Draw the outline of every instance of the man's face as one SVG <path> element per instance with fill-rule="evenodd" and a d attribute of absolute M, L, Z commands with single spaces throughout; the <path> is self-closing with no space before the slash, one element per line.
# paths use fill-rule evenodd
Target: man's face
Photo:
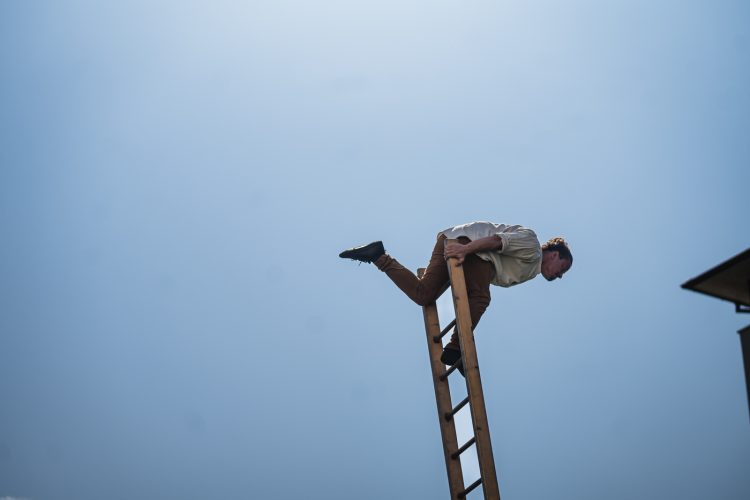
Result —
<path fill-rule="evenodd" d="M 545 252 L 544 255 L 541 268 L 541 272 L 545 279 L 552 281 L 556 279 L 561 279 L 565 273 L 570 269 L 571 265 L 570 261 L 560 258 L 559 252 L 555 251 Z"/>

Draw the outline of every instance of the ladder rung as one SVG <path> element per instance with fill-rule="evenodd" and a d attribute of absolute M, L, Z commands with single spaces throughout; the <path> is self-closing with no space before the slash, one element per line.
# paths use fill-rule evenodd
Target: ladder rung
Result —
<path fill-rule="evenodd" d="M 467 488 L 463 491 L 458 494 L 459 499 L 460 498 L 464 498 L 465 497 L 478 486 L 482 483 L 482 479 L 481 477 L 478 479 Z"/>
<path fill-rule="evenodd" d="M 440 375 L 439 378 L 441 381 L 445 381 L 457 368 L 461 363 L 462 361 L 460 357 L 451 367 Z"/>
<path fill-rule="evenodd" d="M 444 416 L 447 421 L 448 420 L 452 419 L 454 415 L 464 407 L 469 401 L 469 397 L 468 396 L 458 404 L 452 411 L 448 413 L 447 411 Z"/>
<path fill-rule="evenodd" d="M 476 437 L 472 437 L 471 439 L 455 452 L 451 455 L 451 458 L 456 459 L 465 451 L 472 445 L 476 442 Z"/>
<path fill-rule="evenodd" d="M 454 319 L 442 330 L 439 336 L 433 336 L 433 341 L 436 343 L 440 342 L 443 337 L 454 327 L 456 323 L 456 319 Z"/>

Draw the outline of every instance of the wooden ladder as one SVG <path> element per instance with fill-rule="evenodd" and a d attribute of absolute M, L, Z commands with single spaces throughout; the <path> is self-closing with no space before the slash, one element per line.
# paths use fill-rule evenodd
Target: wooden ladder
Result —
<path fill-rule="evenodd" d="M 478 364 L 463 268 L 457 264 L 455 257 L 447 260 L 455 314 L 455 319 L 441 330 L 435 301 L 423 307 L 424 318 L 441 434 L 450 490 L 451 500 L 461 500 L 481 484 L 483 489 L 485 500 L 500 500 L 500 495 L 491 444 L 490 435 Z M 458 362 L 446 370 L 440 359 L 443 350 L 442 339 L 456 325 L 462 354 Z M 475 444 L 479 465 L 480 477 L 467 488 L 464 484 L 460 455 Z M 459 448 L 454 417 L 467 403 L 470 407 L 474 436 Z M 468 396 L 454 407 L 451 399 L 448 377 L 457 370 L 457 366 L 462 360 Z M 421 278 L 425 270 L 420 268 L 417 275 Z M 457 241 L 449 239 L 446 243 Z"/>

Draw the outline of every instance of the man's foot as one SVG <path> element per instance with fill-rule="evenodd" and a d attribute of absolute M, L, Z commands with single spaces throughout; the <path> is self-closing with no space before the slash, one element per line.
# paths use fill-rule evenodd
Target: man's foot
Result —
<path fill-rule="evenodd" d="M 443 351 L 440 359 L 445 365 L 451 366 L 459 361 L 457 368 L 461 375 L 465 376 L 463 365 L 459 360 L 461 359 L 461 352 L 458 350 L 446 347 Z"/>
<path fill-rule="evenodd" d="M 371 263 L 377 260 L 381 256 L 385 254 L 384 247 L 382 241 L 376 241 L 365 245 L 348 249 L 339 254 L 339 257 L 346 258 L 362 262 Z"/>

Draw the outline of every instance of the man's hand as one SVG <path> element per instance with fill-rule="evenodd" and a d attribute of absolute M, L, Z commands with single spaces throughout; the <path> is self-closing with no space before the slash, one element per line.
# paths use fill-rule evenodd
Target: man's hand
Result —
<path fill-rule="evenodd" d="M 502 241 L 500 237 L 495 235 L 496 236 L 485 237 L 465 244 L 455 243 L 449 243 L 445 245 L 444 256 L 446 260 L 449 258 L 457 258 L 457 265 L 461 265 L 467 255 L 481 251 L 485 251 L 502 250 Z"/>
<path fill-rule="evenodd" d="M 467 254 L 471 253 L 467 247 L 469 245 L 465 245 L 458 243 L 450 243 L 445 245 L 444 256 L 446 260 L 450 258 L 456 258 L 458 266 L 462 264 Z"/>

